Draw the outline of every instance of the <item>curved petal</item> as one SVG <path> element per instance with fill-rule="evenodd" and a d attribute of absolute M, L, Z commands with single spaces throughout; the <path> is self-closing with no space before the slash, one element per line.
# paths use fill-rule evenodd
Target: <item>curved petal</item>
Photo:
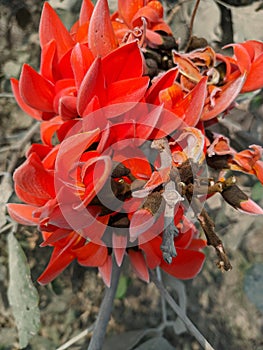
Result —
<path fill-rule="evenodd" d="M 94 5 L 91 0 L 83 0 L 80 12 L 79 21 L 80 26 L 84 25 L 86 22 L 90 20 L 92 13 L 94 9 Z"/>
<path fill-rule="evenodd" d="M 228 108 L 238 95 L 240 92 L 243 86 L 246 79 L 246 75 L 243 75 L 233 81 L 231 81 L 222 87 L 222 91 L 220 92 L 218 97 L 215 97 L 215 106 L 211 107 L 210 103 L 205 105 L 204 108 L 201 118 L 201 120 L 205 121 L 213 118 L 217 116 Z"/>
<path fill-rule="evenodd" d="M 84 240 L 79 238 L 75 233 L 72 238 L 69 236 L 62 248 L 56 245 L 53 251 L 48 265 L 45 270 L 38 279 L 39 284 L 46 284 L 50 282 L 56 278 L 75 258 L 75 254 L 73 251 L 84 243 Z"/>
<path fill-rule="evenodd" d="M 108 104 L 115 104 L 123 102 L 125 98 L 125 102 L 135 102 L 139 101 L 143 98 L 148 87 L 149 82 L 149 78 L 147 77 L 142 77 L 140 78 L 134 78 L 121 81 L 118 81 L 111 84 L 108 90 Z"/>
<path fill-rule="evenodd" d="M 13 93 L 16 100 L 21 109 L 26 113 L 32 117 L 37 120 L 41 120 L 41 112 L 33 108 L 32 108 L 27 104 L 25 102 L 22 98 L 20 94 L 19 87 L 19 82 L 17 79 L 11 78 L 10 80 Z"/>
<path fill-rule="evenodd" d="M 94 56 L 104 56 L 116 48 L 117 48 L 118 44 L 117 40 L 114 33 L 110 18 L 110 14 L 108 5 L 107 0 L 98 0 L 92 14 L 90 21 L 88 34 L 88 38 L 89 46 Z"/>
<path fill-rule="evenodd" d="M 164 271 L 173 276 L 180 279 L 191 279 L 195 277 L 199 273 L 202 268 L 203 264 L 205 260 L 205 255 L 201 252 L 192 250 L 188 250 L 177 248 L 177 256 L 173 260 L 171 264 L 167 264 L 166 262 L 162 261 L 160 266 Z"/>
<path fill-rule="evenodd" d="M 28 158 L 14 173 L 14 180 L 16 185 L 23 191 L 31 195 L 44 201 L 55 197 L 54 182 L 54 178 L 43 166 L 40 159 L 36 153 L 32 153 Z"/>
<path fill-rule="evenodd" d="M 154 80 L 152 86 L 148 89 L 145 97 L 147 102 L 153 104 L 158 104 L 160 103 L 159 96 L 160 91 L 164 90 L 164 89 L 169 87 L 172 86 L 178 74 L 178 68 L 172 68 L 164 74 L 162 75 L 158 78 Z"/>
<path fill-rule="evenodd" d="M 32 68 L 28 65 L 24 64 L 21 74 L 19 82 L 19 89 L 21 96 L 26 103 L 31 107 L 42 111 L 49 112 L 53 112 L 53 100 L 55 92 L 54 91 L 54 85 L 39 74 Z"/>
<path fill-rule="evenodd" d="M 53 70 L 55 65 L 54 62 L 56 51 L 56 44 L 55 40 L 52 40 L 42 47 L 41 57 L 40 72 L 43 77 L 48 80 L 52 82 L 54 82 Z"/>
<path fill-rule="evenodd" d="M 141 77 L 143 73 L 143 60 L 141 52 L 138 46 L 138 43 L 134 41 L 117 48 L 102 59 L 102 69 L 105 75 L 106 80 L 107 84 L 111 84 L 111 83 L 119 80 L 123 80 L 131 78 Z"/>
<path fill-rule="evenodd" d="M 108 255 L 108 251 L 106 246 L 93 243 L 94 242 L 89 242 L 89 243 L 82 247 L 76 250 L 75 251 L 76 256 L 78 263 L 84 266 L 91 266 L 96 267 L 104 265 L 107 259 Z"/>
<path fill-rule="evenodd" d="M 111 284 L 112 266 L 112 258 L 109 254 L 106 261 L 104 264 L 104 265 L 98 267 L 100 273 L 105 284 L 109 289 Z"/>
<path fill-rule="evenodd" d="M 34 217 L 33 214 L 34 212 L 38 207 L 30 205 L 12 203 L 8 203 L 7 206 L 8 212 L 12 219 L 23 225 L 30 226 L 34 226 L 38 224 L 39 220 L 39 219 Z"/>
<path fill-rule="evenodd" d="M 118 9 L 119 13 L 122 18 L 126 23 L 128 26 L 131 25 L 132 18 L 133 18 L 136 13 L 140 8 L 144 6 L 144 0 L 135 0 L 131 1 L 123 0 L 118 0 Z"/>
<path fill-rule="evenodd" d="M 105 94 L 105 87 L 104 76 L 102 72 L 101 65 L 101 59 L 97 57 L 94 61 L 84 77 L 82 82 L 80 86 L 77 101 L 77 109 L 80 116 L 85 115 L 85 110 L 88 106 L 89 103 L 94 96 L 98 96 L 103 98 Z"/>
<path fill-rule="evenodd" d="M 263 75 L 261 74 L 262 70 L 263 62 L 263 52 L 258 58 L 258 59 L 251 64 L 251 67 L 244 85 L 241 91 L 242 92 L 248 92 L 263 88 Z"/>
<path fill-rule="evenodd" d="M 127 237 L 113 233 L 112 240 L 112 242 L 115 258 L 118 266 L 121 266 L 126 250 L 127 244 Z"/>
<path fill-rule="evenodd" d="M 71 55 L 71 63 L 75 79 L 77 90 L 80 86 L 86 73 L 94 60 L 94 58 L 92 54 L 90 49 L 85 45 L 81 44 L 76 44 L 73 49 Z"/>
<path fill-rule="evenodd" d="M 73 47 L 73 41 L 68 31 L 54 10 L 47 1 L 44 4 L 42 13 L 40 21 L 39 32 L 40 44 L 42 48 L 49 42 L 52 40 L 56 41 L 58 56 L 60 59 L 69 49 Z"/>
<path fill-rule="evenodd" d="M 128 252 L 129 258 L 133 268 L 135 272 L 138 276 L 140 278 L 144 281 L 148 283 L 149 281 L 149 273 L 144 256 L 143 257 L 142 252 L 133 250 L 134 249 L 130 249 Z"/>
<path fill-rule="evenodd" d="M 40 130 L 41 138 L 42 142 L 47 145 L 52 146 L 52 138 L 57 130 L 60 128 L 63 123 L 63 122 L 60 116 L 58 116 L 49 121 L 42 122 L 40 126 Z"/>

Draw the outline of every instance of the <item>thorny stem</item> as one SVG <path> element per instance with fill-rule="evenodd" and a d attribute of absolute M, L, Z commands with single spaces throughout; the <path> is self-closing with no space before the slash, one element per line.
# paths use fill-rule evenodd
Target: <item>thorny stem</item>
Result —
<path fill-rule="evenodd" d="M 121 268 L 116 263 L 115 259 L 113 259 L 112 273 L 111 284 L 110 288 L 106 287 L 106 291 L 102 302 L 100 308 L 97 319 L 95 323 L 94 331 L 90 342 L 87 350 L 101 350 L 105 336 L 107 327 L 111 314 L 113 306 L 113 303 L 119 281 Z"/>
<path fill-rule="evenodd" d="M 192 38 L 193 27 L 195 18 L 198 8 L 199 4 L 200 4 L 200 0 L 197 0 L 195 4 L 195 5 L 191 18 L 189 26 L 189 37 L 185 50 L 185 52 L 187 52 L 190 46 Z"/>
<path fill-rule="evenodd" d="M 158 279 L 153 271 L 149 270 L 150 276 L 152 281 L 155 285 L 159 291 L 162 297 L 164 297 L 167 302 L 170 306 L 175 312 L 181 320 L 182 320 L 189 331 L 196 339 L 203 348 L 203 349 L 208 350 L 215 350 L 212 346 L 205 338 L 195 326 L 190 319 L 186 316 L 184 312 L 168 292 L 163 285 Z"/>

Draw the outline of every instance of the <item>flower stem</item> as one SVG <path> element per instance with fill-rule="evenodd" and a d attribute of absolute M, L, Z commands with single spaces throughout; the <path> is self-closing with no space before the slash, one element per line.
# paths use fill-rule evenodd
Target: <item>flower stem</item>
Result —
<path fill-rule="evenodd" d="M 113 257 L 112 275 L 111 280 L 111 284 L 110 288 L 106 287 L 105 295 L 101 304 L 97 319 L 95 323 L 94 331 L 90 342 L 87 350 L 101 350 L 105 336 L 107 327 L 111 314 L 113 306 L 113 303 L 119 281 L 121 268 L 117 264 Z"/>
<path fill-rule="evenodd" d="M 196 339 L 203 348 L 203 349 L 208 350 L 215 350 L 195 326 L 178 304 L 176 303 L 172 297 L 168 292 L 152 270 L 149 270 L 151 280 L 155 285 L 159 291 L 162 297 L 164 297 L 167 302 L 181 320 L 182 320 L 189 331 Z"/>

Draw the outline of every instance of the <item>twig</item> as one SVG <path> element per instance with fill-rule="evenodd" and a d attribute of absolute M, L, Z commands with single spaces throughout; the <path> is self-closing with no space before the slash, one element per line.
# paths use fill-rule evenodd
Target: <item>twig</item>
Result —
<path fill-rule="evenodd" d="M 55 350 L 65 350 L 69 348 L 72 345 L 76 343 L 90 333 L 94 328 L 94 324 L 93 324 L 85 330 L 80 333 L 62 345 L 58 348 Z"/>
<path fill-rule="evenodd" d="M 163 324 L 167 323 L 167 316 L 166 303 L 165 299 L 161 294 L 161 300 L 162 314 Z M 157 267 L 156 270 L 157 277 L 160 282 L 162 283 L 162 278 L 161 271 L 159 267 Z"/>
<path fill-rule="evenodd" d="M 199 4 L 200 4 L 200 0 L 196 0 L 195 6 L 192 14 L 189 26 L 189 37 L 186 47 L 184 51 L 187 52 L 190 46 L 192 38 L 193 27 L 195 18 L 198 8 Z"/>
<path fill-rule="evenodd" d="M 189 331 L 196 339 L 203 348 L 203 349 L 208 350 L 215 350 L 212 346 L 205 338 L 196 327 L 192 322 L 185 314 L 184 312 L 164 287 L 163 285 L 158 279 L 153 271 L 149 270 L 151 279 L 159 291 L 162 297 L 163 296 L 164 297 L 170 306 L 175 312 L 180 319 L 182 320 Z"/>
<path fill-rule="evenodd" d="M 13 94 L 14 93 L 3 92 L 1 93 L 0 94 L 0 98 L 13 98 L 14 99 L 15 98 Z"/>
<path fill-rule="evenodd" d="M 176 3 L 170 11 L 169 15 L 167 17 L 166 21 L 169 26 L 173 19 L 173 18 L 180 9 L 182 4 L 187 2 L 190 0 L 181 0 L 183 1 L 179 1 L 177 4 Z"/>
<path fill-rule="evenodd" d="M 102 301 L 97 319 L 95 323 L 94 331 L 89 345 L 87 350 L 101 350 L 106 332 L 107 327 L 111 314 L 113 306 L 113 303 L 117 288 L 119 280 L 121 269 L 113 258 L 112 275 L 111 284 L 110 288 L 106 288 L 106 290 L 103 301 Z"/>
<path fill-rule="evenodd" d="M 38 129 L 39 127 L 39 123 L 34 123 L 30 128 L 22 139 L 18 142 L 16 147 L 14 148 L 16 149 L 12 148 L 12 150 L 22 150 L 30 139 L 32 138 Z M 17 161 L 20 155 L 19 152 L 13 152 L 12 155 L 10 162 L 7 169 L 7 173 L 11 174 L 14 169 L 15 169 Z"/>
<path fill-rule="evenodd" d="M 12 222 L 10 223 L 9 223 L 4 226 L 0 229 L 0 234 L 6 231 L 10 228 L 13 227 L 14 223 Z"/>

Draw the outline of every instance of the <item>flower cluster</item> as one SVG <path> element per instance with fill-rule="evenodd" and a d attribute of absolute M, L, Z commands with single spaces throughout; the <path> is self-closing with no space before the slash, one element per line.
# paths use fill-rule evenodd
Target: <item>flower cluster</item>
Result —
<path fill-rule="evenodd" d="M 228 203 L 238 209 L 255 214 L 263 214 L 262 210 L 239 189 L 234 178 L 226 176 L 228 169 L 254 174 L 263 184 L 262 148 L 256 145 L 239 153 L 230 147 L 228 138 L 209 131 L 208 126 L 217 122 L 217 118 L 234 106 L 236 97 L 241 93 L 262 88 L 263 43 L 253 41 L 233 45 L 233 57 L 219 55 L 209 46 L 184 53 L 179 52 L 170 28 L 164 21 L 162 3 L 154 0 L 118 1 L 118 11 L 110 16 L 107 0 L 98 0 L 95 7 L 90 0 L 83 0 L 79 19 L 68 31 L 50 5 L 44 4 L 39 31 L 41 50 L 41 61 L 39 73 L 25 63 L 19 80 L 11 79 L 14 95 L 21 109 L 40 122 L 41 144 L 32 144 L 26 155 L 26 160 L 14 173 L 16 195 L 26 204 L 8 204 L 9 213 L 13 219 L 24 225 L 37 225 L 43 236 L 42 246 L 53 246 L 53 252 L 47 267 L 39 279 L 39 283 L 48 283 L 61 273 L 74 259 L 83 266 L 97 266 L 106 285 L 110 285 L 113 258 L 120 267 L 126 254 L 135 272 L 145 281 L 149 280 L 149 269 L 159 267 L 177 278 L 192 278 L 201 270 L 205 256 L 201 250 L 207 243 L 214 246 L 219 257 L 219 266 L 227 270 L 231 267 L 221 241 L 213 230 L 213 223 L 203 207 L 204 200 L 219 192 Z M 196 214 L 208 241 L 199 238 L 199 233 L 187 214 L 191 209 Z M 213 180 L 206 175 L 207 165 L 219 171 L 218 178 Z"/>

